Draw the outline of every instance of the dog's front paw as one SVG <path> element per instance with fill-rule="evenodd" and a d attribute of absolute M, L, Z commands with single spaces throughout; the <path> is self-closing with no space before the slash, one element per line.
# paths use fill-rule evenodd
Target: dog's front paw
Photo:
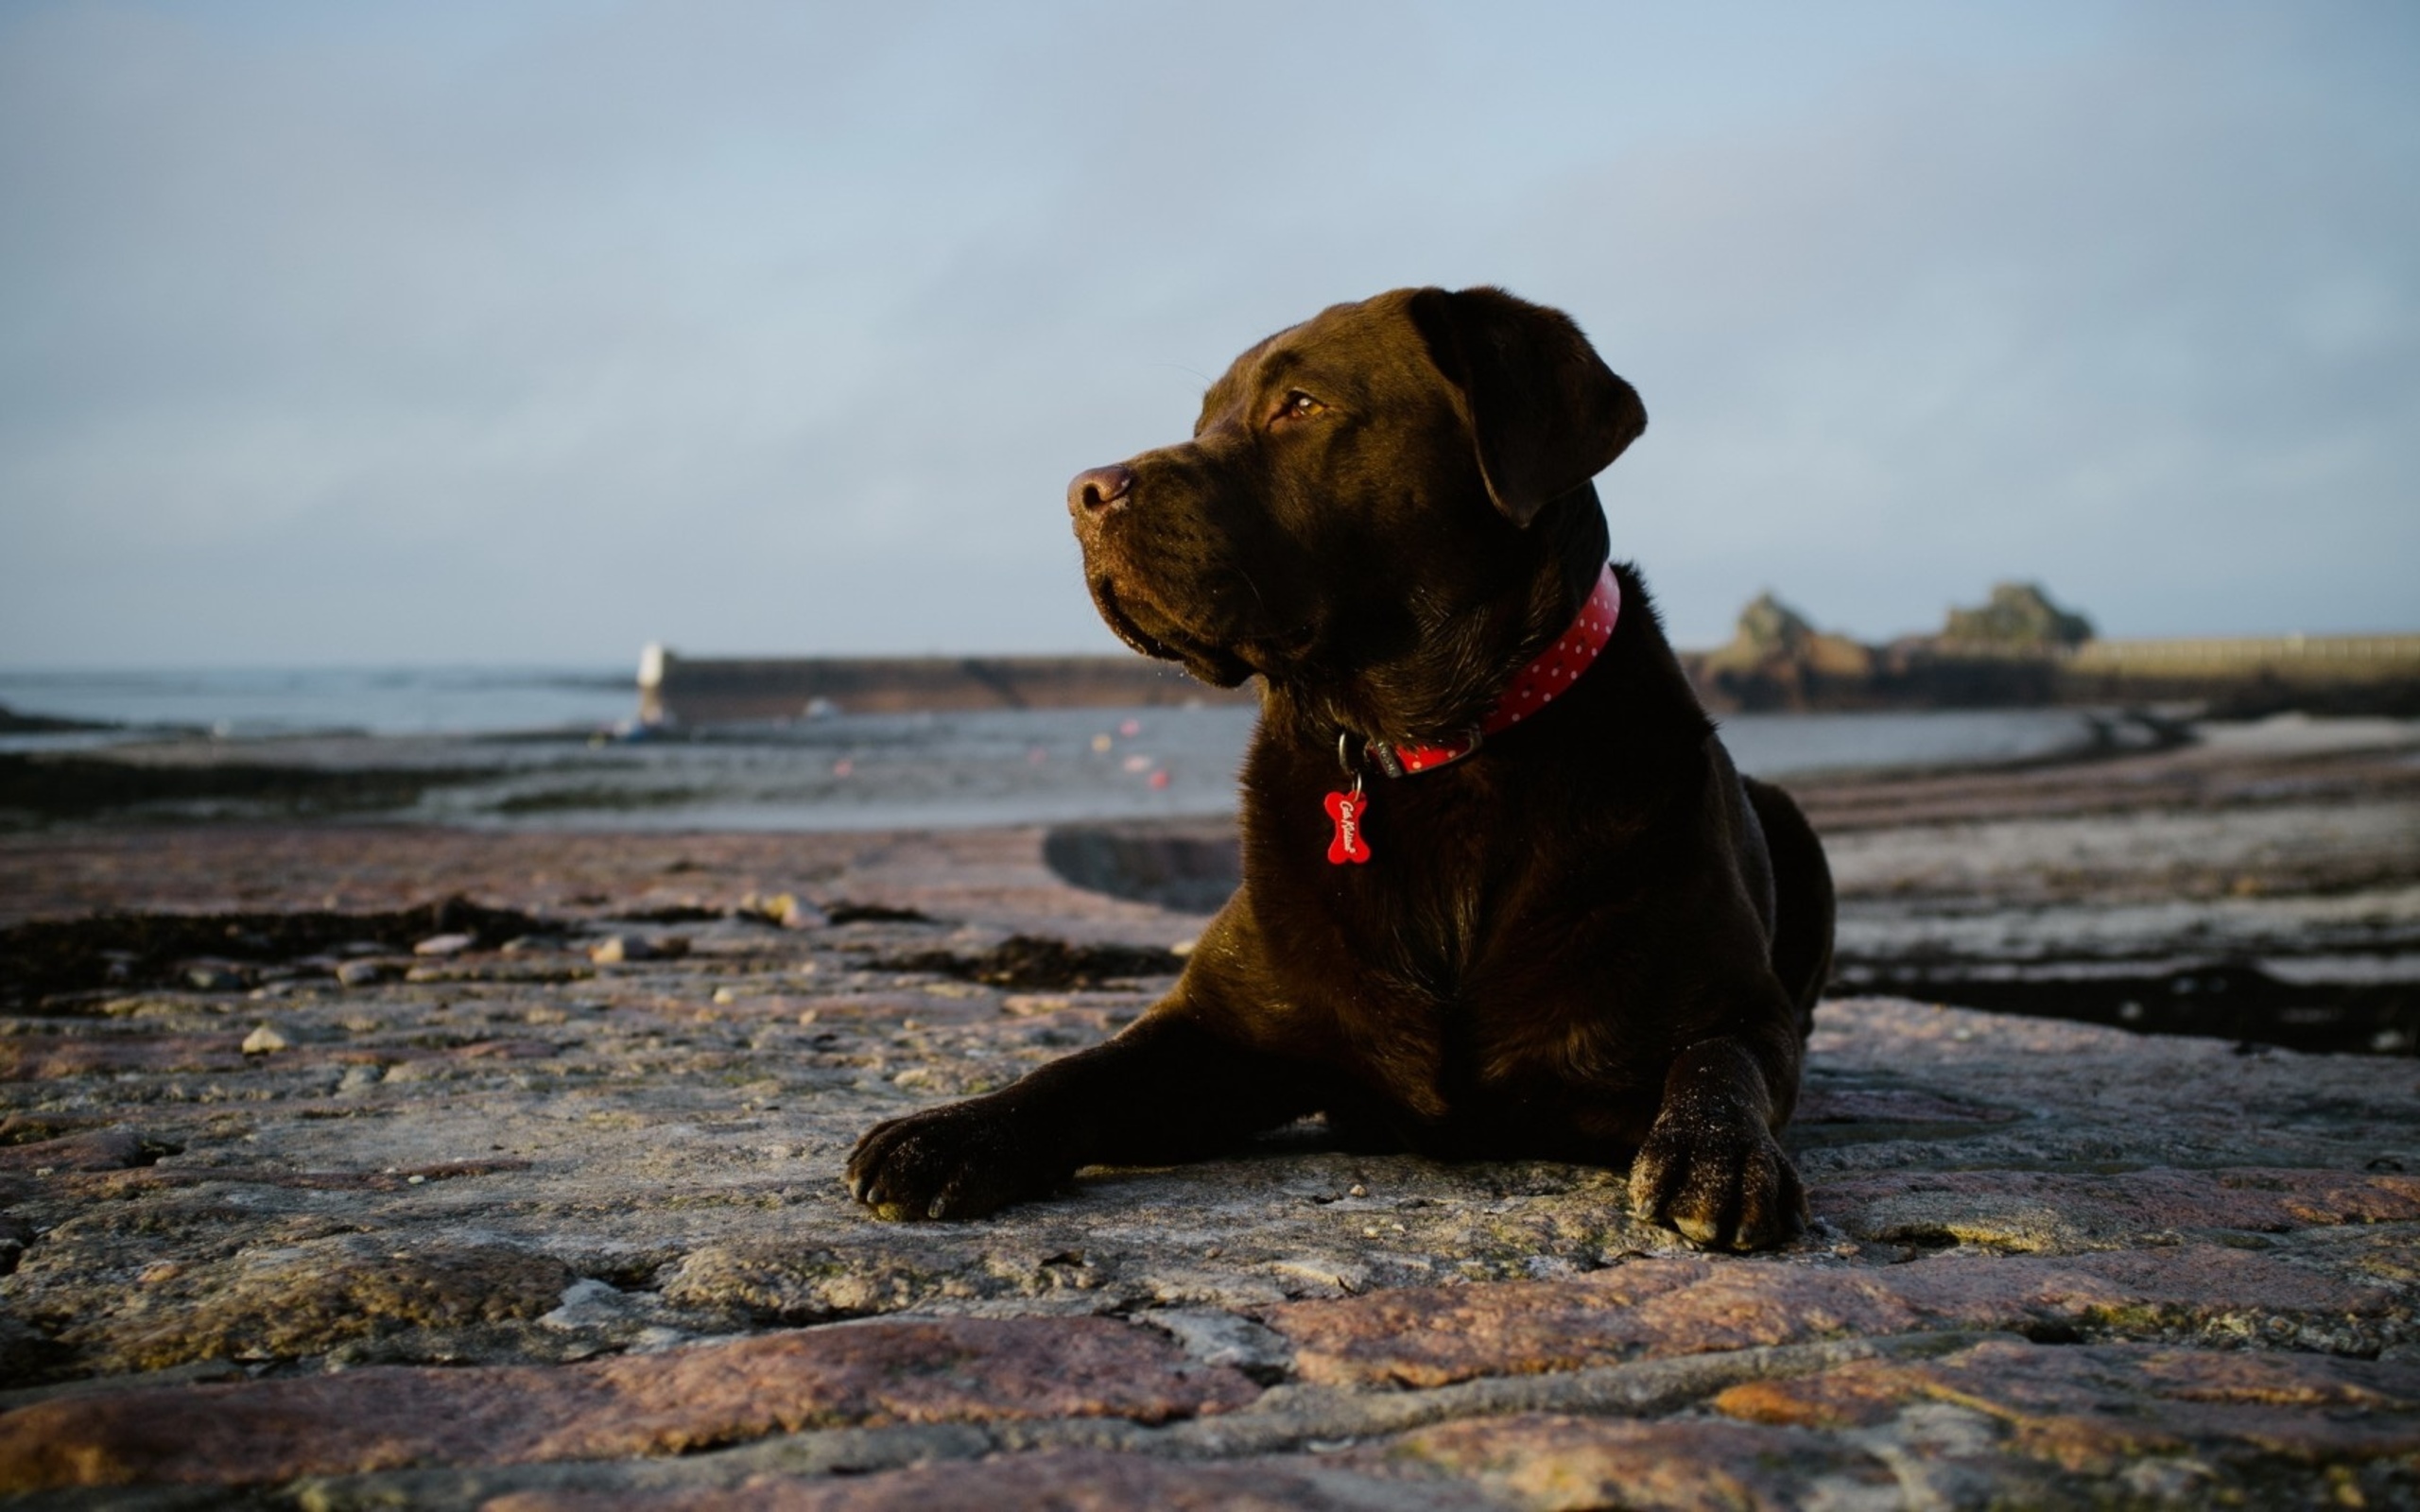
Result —
<path fill-rule="evenodd" d="M 1809 1216 L 1802 1184 L 1789 1159 L 1762 1123 L 1746 1117 L 1700 1119 L 1660 1117 L 1631 1166 L 1630 1192 L 1634 1212 L 1643 1219 L 1671 1228 L 1703 1247 L 1748 1250 L 1776 1246 L 1802 1230 Z"/>
<path fill-rule="evenodd" d="M 1013 1110 L 976 1099 L 880 1123 L 859 1140 L 847 1164 L 847 1179 L 852 1194 L 884 1219 L 960 1219 L 983 1216 L 1011 1203 L 1046 1192 L 1071 1174 L 1063 1160 L 1053 1160 L 1033 1131 Z"/>

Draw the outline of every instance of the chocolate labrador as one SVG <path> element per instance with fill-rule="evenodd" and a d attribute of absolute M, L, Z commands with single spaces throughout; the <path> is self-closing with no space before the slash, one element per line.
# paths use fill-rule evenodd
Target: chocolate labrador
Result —
<path fill-rule="evenodd" d="M 1098 612 L 1124 641 L 1221 687 L 1261 678 L 1261 713 L 1242 779 L 1243 885 L 1201 936 L 1174 989 L 1123 1033 L 991 1094 L 882 1123 L 861 1139 L 847 1167 L 853 1194 L 885 1217 L 971 1217 L 1051 1191 L 1086 1164 L 1150 1165 L 1203 1158 L 1314 1112 L 1352 1149 L 1406 1148 L 1441 1159 L 1541 1158 L 1624 1165 L 1634 1210 L 1703 1245 L 1747 1249 L 1784 1241 L 1806 1218 L 1801 1182 L 1774 1136 L 1792 1111 L 1812 1009 L 1831 966 L 1834 899 L 1821 843 L 1785 793 L 1737 774 L 1670 648 L 1634 568 L 1607 563 L 1608 529 L 1591 479 L 1645 429 L 1644 407 L 1564 315 L 1491 288 L 1420 288 L 1334 307 L 1252 348 L 1208 390 L 1191 439 L 1077 476 L 1067 501 Z"/>

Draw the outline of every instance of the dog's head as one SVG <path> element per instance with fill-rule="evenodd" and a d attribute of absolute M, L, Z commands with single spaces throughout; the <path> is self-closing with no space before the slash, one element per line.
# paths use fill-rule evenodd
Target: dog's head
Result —
<path fill-rule="evenodd" d="M 1104 620 L 1129 644 L 1222 686 L 1253 675 L 1349 712 L 1373 734 L 1461 716 L 1499 664 L 1516 665 L 1522 638 L 1559 630 L 1604 558 L 1604 526 L 1589 480 L 1643 431 L 1647 418 L 1635 391 L 1608 369 L 1568 317 L 1493 289 L 1420 288 L 1335 306 L 1247 350 L 1208 391 L 1191 440 L 1079 474 L 1068 494 L 1088 583 Z"/>

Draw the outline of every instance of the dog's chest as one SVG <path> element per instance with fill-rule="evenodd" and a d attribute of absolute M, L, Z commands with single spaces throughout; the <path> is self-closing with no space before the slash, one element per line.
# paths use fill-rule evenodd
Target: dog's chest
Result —
<path fill-rule="evenodd" d="M 1569 762 L 1564 744 L 1518 759 L 1481 759 L 1400 779 L 1365 778 L 1367 861 L 1333 865 L 1320 795 L 1342 783 L 1310 757 L 1266 748 L 1247 781 L 1248 877 L 1254 912 L 1265 932 L 1266 962 L 1288 1000 L 1325 1024 L 1323 1038 L 1348 1072 L 1425 1120 L 1520 1098 L 1623 1085 L 1651 1051 L 1629 1049 L 1627 1029 L 1660 1020 L 1637 965 L 1654 954 L 1661 912 L 1640 848 L 1664 795 L 1636 782 L 1607 781 L 1594 761 Z"/>
<path fill-rule="evenodd" d="M 1330 948 L 1294 957 L 1320 980 L 1305 982 L 1305 994 L 1326 1003 L 1361 1074 L 1382 1084 L 1395 1102 L 1427 1119 L 1448 1118 L 1540 1089 L 1588 1079 L 1621 1057 L 1603 1053 L 1631 992 L 1621 964 L 1620 931 L 1599 918 L 1582 930 L 1556 900 L 1568 880 L 1532 846 L 1511 855 L 1496 838 L 1467 831 L 1436 833 L 1426 848 L 1405 847 L 1392 871 L 1344 878 L 1323 909 Z"/>

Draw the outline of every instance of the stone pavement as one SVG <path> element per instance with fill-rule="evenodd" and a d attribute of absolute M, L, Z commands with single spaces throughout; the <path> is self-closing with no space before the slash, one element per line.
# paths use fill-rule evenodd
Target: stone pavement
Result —
<path fill-rule="evenodd" d="M 452 887 L 564 922 L 565 932 L 417 955 L 379 945 L 176 985 L 74 994 L 0 1025 L 0 1486 L 43 1505 L 393 1507 L 1954 1507 L 2005 1505 L 2420 1506 L 2420 1061 L 2309 1055 L 1863 997 L 1823 1006 L 1793 1147 L 1819 1221 L 1779 1254 L 1708 1257 L 1626 1216 L 1618 1174 L 1547 1162 L 1449 1166 L 1339 1152 L 1305 1125 L 1239 1158 L 1186 1169 L 1088 1171 L 1064 1196 L 965 1226 L 885 1225 L 847 1201 L 838 1173 L 851 1141 L 878 1117 L 989 1087 L 1113 1032 L 1151 999 L 1168 958 L 1000 951 L 1013 931 L 1167 946 L 1196 921 L 1065 888 L 1042 868 L 1032 831 L 942 836 L 471 836 L 407 832 L 191 830 L 13 838 L 0 849 L 0 898 L 14 918 L 101 905 L 387 908 Z M 777 926 L 763 893 L 809 899 Z"/>

